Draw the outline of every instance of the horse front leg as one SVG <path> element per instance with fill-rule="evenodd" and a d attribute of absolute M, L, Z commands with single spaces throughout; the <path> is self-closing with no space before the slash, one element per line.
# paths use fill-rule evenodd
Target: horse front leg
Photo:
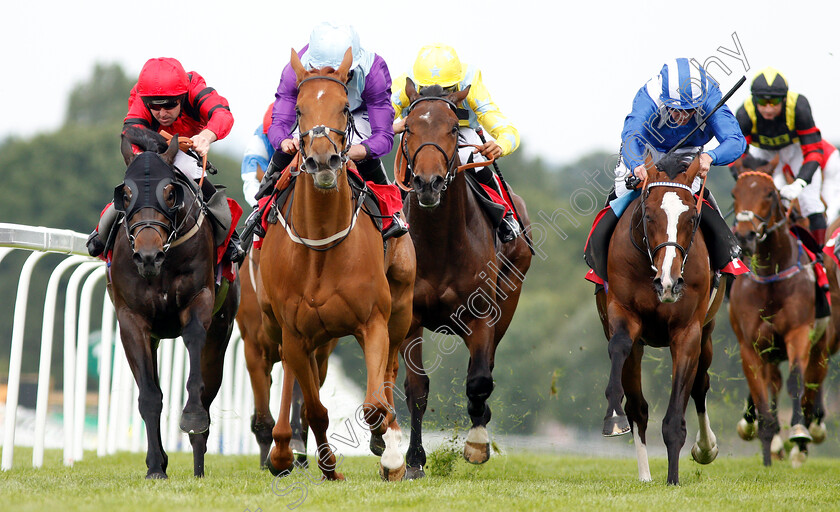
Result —
<path fill-rule="evenodd" d="M 156 353 L 153 349 L 148 321 L 124 307 L 117 308 L 121 339 L 127 360 L 139 390 L 138 408 L 145 425 L 147 434 L 146 479 L 167 479 L 168 457 L 163 448 L 160 432 L 160 420 L 163 397 L 158 378 L 156 358 Z"/>
<path fill-rule="evenodd" d="M 685 442 L 686 434 L 685 412 L 690 394 L 696 379 L 701 349 L 701 328 L 698 322 L 672 335 L 671 347 L 671 354 L 673 363 L 672 384 L 672 389 L 668 407 L 662 425 L 662 434 L 666 447 L 668 459 L 668 473 L 667 484 L 679 485 L 679 453 Z"/>
<path fill-rule="evenodd" d="M 696 441 L 692 447 L 691 452 L 693 459 L 701 464 L 710 464 L 718 454 L 719 449 L 716 441 L 716 437 L 711 428 L 706 406 L 706 396 L 710 387 L 709 382 L 708 370 L 711 366 L 713 351 L 711 336 L 715 322 L 713 318 L 703 329 L 702 333 L 700 354 L 697 371 L 691 393 L 698 417 L 699 426 Z"/>
<path fill-rule="evenodd" d="M 807 461 L 807 445 L 812 439 L 807 427 L 803 409 L 803 400 L 805 389 L 805 380 L 811 347 L 810 338 L 810 325 L 806 324 L 791 331 L 785 337 L 785 341 L 790 368 L 787 384 L 787 389 L 790 396 L 792 409 L 791 426 L 789 433 L 789 440 L 795 444 L 790 453 L 791 463 L 794 468 L 799 467 Z"/>
<path fill-rule="evenodd" d="M 610 311 L 608 306 L 610 324 L 610 329 L 613 333 L 608 342 L 608 350 L 610 361 L 610 370 L 609 379 L 605 393 L 608 405 L 604 420 L 602 434 L 606 437 L 612 437 L 626 434 L 631 432 L 630 425 L 621 404 L 624 394 L 622 374 L 625 362 L 630 354 L 636 338 L 640 335 L 640 325 L 638 321 L 631 322 L 627 319 L 620 316 L 621 308 L 613 308 L 617 311 Z"/>
<path fill-rule="evenodd" d="M 626 397 L 625 410 L 634 434 L 634 444 L 636 449 L 638 473 L 640 481 L 647 482 L 651 481 L 651 477 L 646 444 L 646 431 L 648 423 L 648 403 L 642 394 L 641 375 L 641 363 L 644 351 L 643 344 L 634 344 L 623 368 L 622 375 L 622 384 Z"/>
<path fill-rule="evenodd" d="M 487 402 L 494 388 L 492 373 L 494 361 L 496 345 L 493 334 L 493 327 L 489 326 L 486 319 L 477 319 L 467 324 L 471 334 L 464 335 L 464 340 L 470 353 L 466 386 L 466 393 L 468 400 L 468 413 L 471 419 L 471 426 L 466 439 L 463 455 L 465 460 L 473 464 L 481 464 L 490 459 L 490 440 L 486 427 L 492 416 L 490 407 Z"/>
<path fill-rule="evenodd" d="M 197 308 L 187 313 L 188 319 L 182 332 L 182 336 L 188 353 L 189 367 L 189 372 L 186 385 L 188 395 L 186 403 L 181 415 L 179 426 L 182 431 L 189 434 L 203 433 L 209 429 L 210 419 L 208 412 L 202 405 L 201 400 L 205 387 L 201 371 L 201 362 L 202 352 L 206 343 L 209 321 L 203 321 L 198 317 Z M 212 308 L 212 300 L 207 307 Z"/>
<path fill-rule="evenodd" d="M 294 459 L 290 446 L 290 441 L 292 437 L 292 428 L 290 424 L 290 411 L 293 393 L 293 389 L 297 384 L 292 367 L 286 362 L 285 355 L 282 363 L 283 369 L 283 379 L 282 383 L 280 409 L 277 420 L 272 430 L 272 435 L 275 445 L 270 451 L 265 461 L 266 468 L 275 476 L 287 474 L 291 472 Z"/>
<path fill-rule="evenodd" d="M 367 385 L 365 401 L 363 405 L 364 416 L 373 437 L 382 437 L 384 444 L 380 461 L 380 475 L 384 480 L 391 481 L 402 480 L 405 473 L 405 459 L 399 450 L 400 432 L 390 427 L 396 415 L 392 404 L 393 398 L 392 391 L 395 386 L 395 382 L 386 380 L 386 375 L 389 375 L 389 365 L 396 356 L 390 340 L 386 322 L 381 318 L 372 319 L 356 337 L 363 348 L 367 373 Z"/>
<path fill-rule="evenodd" d="M 423 327 L 419 324 L 408 333 L 401 347 L 402 356 L 406 367 L 406 375 L 404 385 L 407 406 L 410 414 L 410 439 L 406 459 L 407 464 L 406 479 L 413 479 L 422 478 L 426 475 L 423 469 L 426 463 L 426 454 L 422 444 L 422 421 L 427 408 L 430 381 L 423 364 L 422 353 L 422 340 Z"/>
<path fill-rule="evenodd" d="M 266 347 L 271 346 L 274 351 L 279 350 L 278 346 L 262 344 L 258 336 L 255 341 L 253 332 L 247 335 L 243 329 L 243 339 L 245 358 L 254 397 L 254 413 L 251 419 L 251 431 L 255 436 L 260 452 L 260 468 L 265 470 L 265 462 L 272 442 L 271 432 L 274 427 L 275 421 L 271 414 L 269 404 L 270 400 L 271 372 L 275 360 L 266 353 Z"/>

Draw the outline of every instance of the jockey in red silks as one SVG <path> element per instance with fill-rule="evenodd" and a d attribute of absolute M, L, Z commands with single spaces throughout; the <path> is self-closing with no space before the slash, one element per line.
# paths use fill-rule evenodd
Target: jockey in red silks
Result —
<path fill-rule="evenodd" d="M 212 143 L 223 138 L 229 134 L 233 125 L 233 118 L 227 100 L 206 84 L 202 76 L 194 71 L 187 73 L 179 61 L 173 58 L 155 58 L 147 61 L 140 72 L 137 83 L 130 92 L 128 112 L 124 120 L 123 131 L 130 126 L 137 126 L 159 132 L 163 131 L 192 139 L 192 150 L 200 157 L 205 157 Z M 214 221 L 217 245 L 222 244 L 230 230 L 231 224 L 235 222 L 232 217 L 241 213 L 241 209 L 230 204 L 223 190 L 216 190 L 205 175 L 202 185 L 202 192 Z M 103 213 L 97 228 L 90 236 L 87 245 L 91 256 L 99 256 L 105 249 L 105 244 L 100 235 L 107 237 L 117 217 L 113 205 L 109 205 Z M 185 175 L 197 181 L 204 175 L 202 161 L 180 150 L 173 164 Z M 238 243 L 238 236 L 234 230 L 231 234 L 224 256 L 232 262 L 242 261 L 244 254 Z"/>

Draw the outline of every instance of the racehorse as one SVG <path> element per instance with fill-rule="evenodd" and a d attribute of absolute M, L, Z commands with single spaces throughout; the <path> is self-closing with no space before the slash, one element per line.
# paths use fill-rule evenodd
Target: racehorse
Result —
<path fill-rule="evenodd" d="M 459 121 L 455 111 L 468 94 L 470 88 L 448 95 L 438 86 L 427 87 L 419 95 L 410 78 L 405 85 L 410 104 L 399 149 L 410 173 L 404 180 L 410 182 L 411 190 L 404 204 L 417 257 L 417 279 L 415 284 L 411 327 L 401 349 L 406 366 L 406 399 L 411 416 L 410 445 L 407 454 L 408 478 L 423 478 L 426 457 L 422 442 L 422 420 L 426 409 L 430 380 L 422 362 L 422 328 L 462 337 L 470 353 L 466 389 L 471 426 L 464 449 L 464 459 L 475 464 L 485 463 L 490 457 L 490 441 L 486 426 L 492 416 L 487 401 L 494 387 L 492 372 L 495 362 L 495 352 L 513 317 L 532 255 L 524 236 L 500 246 L 495 237 L 495 231 L 467 182 L 458 154 Z M 510 193 L 527 233 L 530 226 L 524 202 L 517 195 Z"/>
<path fill-rule="evenodd" d="M 711 429 L 705 401 L 709 385 L 708 371 L 712 358 L 711 334 L 714 327 L 714 317 L 724 293 L 716 293 L 710 298 L 713 275 L 710 269 L 708 250 L 700 226 L 700 208 L 690 188 L 699 170 L 699 159 L 692 155 L 666 155 L 654 166 L 650 157 L 645 160 L 649 175 L 639 197 L 633 200 L 619 220 L 609 244 L 607 266 L 607 288 L 596 293 L 596 302 L 608 343 L 611 366 L 606 395 L 608 403 L 603 432 L 604 436 L 616 436 L 633 432 L 640 481 L 651 481 L 646 445 L 648 404 L 642 393 L 641 366 L 644 346 L 669 347 L 673 363 L 671 396 L 662 426 L 662 433 L 668 456 L 668 483 L 677 485 L 679 481 L 679 453 L 686 439 L 685 413 L 689 397 L 693 398 L 699 421 L 699 431 L 691 452 L 695 460 L 703 464 L 711 463 L 719 453 L 716 438 Z M 621 402 L 626 397 L 623 409 Z"/>
<path fill-rule="evenodd" d="M 281 360 L 281 348 L 266 335 L 262 328 L 261 312 L 257 297 L 257 287 L 261 285 L 259 279 L 260 250 L 249 250 L 247 259 L 243 263 L 240 274 L 242 292 L 239 309 L 236 318 L 243 341 L 245 357 L 254 396 L 254 412 L 251 423 L 251 429 L 260 448 L 260 467 L 264 470 L 272 439 L 271 432 L 275 425 L 269 406 L 272 368 Z M 295 381 L 292 396 L 292 410 L 290 419 L 292 434 L 290 446 L 300 465 L 307 466 L 306 452 L 308 425 L 301 414 L 303 399 L 299 384 Z M 337 339 L 316 349 L 316 358 L 320 384 L 322 385 L 326 376 L 329 356 L 337 343 Z"/>
<path fill-rule="evenodd" d="M 275 442 L 268 459 L 269 469 L 276 475 L 291 468 L 289 407 L 292 375 L 300 382 L 308 421 L 318 443 L 319 466 L 327 479 L 344 479 L 336 469 L 336 458 L 326 437 L 329 418 L 319 397 L 315 350 L 343 335 L 354 335 L 363 349 L 367 371 L 367 386 L 363 415 L 374 437 L 382 438 L 385 446 L 380 463 L 380 475 L 387 480 L 400 480 L 405 472 L 405 461 L 398 447 L 400 436 L 393 408 L 393 391 L 400 345 L 411 322 L 411 301 L 415 274 L 414 249 L 407 237 L 391 239 L 383 246 L 382 235 L 368 216 L 357 217 L 363 203 L 347 177 L 347 156 L 352 118 L 348 106 L 346 82 L 352 58 L 349 48 L 338 69 L 305 70 L 294 50 L 290 61 L 298 80 L 297 112 L 300 135 L 300 172 L 293 191 L 282 205 L 274 206 L 282 221 L 268 226 L 261 250 L 259 300 L 263 314 L 263 329 L 278 344 L 282 338 L 284 381 L 280 415 L 272 433 Z"/>
<path fill-rule="evenodd" d="M 129 128 L 123 136 L 121 150 L 127 166 L 124 183 L 115 189 L 115 208 L 125 214 L 124 229 L 119 229 L 114 246 L 108 284 L 116 312 L 125 353 L 139 389 L 139 409 L 146 426 L 148 442 L 146 462 L 148 479 L 165 479 L 168 458 L 161 443 L 160 428 L 162 398 L 155 352 L 161 339 L 182 336 L 188 352 L 189 372 L 186 386 L 188 395 L 180 420 L 180 429 L 188 434 L 193 450 L 195 476 L 204 476 L 204 457 L 210 423 L 209 408 L 220 387 L 225 353 L 239 302 L 239 279 L 228 285 L 223 279 L 220 293 L 216 291 L 215 278 L 216 254 L 211 223 L 205 216 L 198 188 L 188 178 L 176 177 L 172 165 L 178 149 L 177 135 L 162 154 L 166 144 L 158 133 L 140 128 Z M 145 151 L 134 156 L 132 143 Z"/>
<path fill-rule="evenodd" d="M 739 435 L 749 441 L 756 432 L 761 441 L 764 465 L 770 465 L 773 453 L 779 454 L 783 448 L 780 439 L 773 439 L 781 432 L 776 412 L 776 396 L 781 386 L 781 375 L 777 366 L 782 360 L 790 361 L 787 389 L 792 401 L 792 414 L 789 438 L 794 444 L 791 454 L 791 463 L 797 467 L 806 461 L 808 444 L 814 435 L 819 439 L 825 438 L 821 389 L 827 370 L 829 351 L 826 329 L 829 317 L 815 323 L 815 275 L 813 267 L 796 236 L 791 233 L 791 224 L 770 173 L 777 163 L 777 156 L 769 163 L 749 156 L 735 164 L 739 174 L 733 191 L 736 220 L 735 233 L 746 256 L 750 257 L 752 273 L 737 278 L 731 288 L 729 310 L 731 324 L 739 341 L 743 370 L 751 393 L 745 415 L 739 422 Z"/>

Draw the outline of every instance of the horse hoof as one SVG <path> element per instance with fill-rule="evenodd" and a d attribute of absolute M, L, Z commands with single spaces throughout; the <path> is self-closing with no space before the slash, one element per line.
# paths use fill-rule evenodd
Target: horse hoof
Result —
<path fill-rule="evenodd" d="M 277 476 L 283 477 L 287 476 L 291 474 L 291 467 L 286 469 L 281 470 L 276 468 L 271 461 L 270 455 L 265 461 L 265 468 L 275 477 L 279 477 Z"/>
<path fill-rule="evenodd" d="M 826 439 L 827 433 L 826 427 L 824 423 L 820 422 L 819 424 L 813 421 L 809 427 L 809 432 L 812 437 L 812 441 L 816 444 L 822 443 Z"/>
<path fill-rule="evenodd" d="M 205 411 L 199 412 L 190 412 L 192 413 L 183 412 L 180 419 L 179 426 L 182 432 L 189 434 L 196 434 L 203 433 L 209 430 L 210 422 L 209 414 Z"/>
<path fill-rule="evenodd" d="M 303 469 L 308 469 L 309 467 L 309 463 L 307 458 L 306 455 L 298 455 L 296 458 L 295 465 Z"/>
<path fill-rule="evenodd" d="M 146 476 L 145 478 L 151 480 L 163 480 L 168 479 L 168 476 L 163 472 L 149 472 Z"/>
<path fill-rule="evenodd" d="M 490 443 L 479 443 L 466 441 L 463 456 L 466 461 L 472 464 L 482 464 L 488 461 L 490 457 Z"/>
<path fill-rule="evenodd" d="M 631 429 L 626 416 L 624 415 L 619 416 L 615 415 L 604 419 L 603 436 L 608 437 L 614 437 L 630 433 Z"/>
<path fill-rule="evenodd" d="M 701 464 L 708 464 L 715 460 L 718 454 L 719 449 L 716 444 L 708 451 L 703 451 L 696 442 L 692 447 L 691 452 L 693 459 L 697 462 Z"/>
<path fill-rule="evenodd" d="M 384 452 L 386 445 L 383 436 L 378 434 L 372 434 L 369 445 L 370 449 L 373 454 L 377 456 L 381 456 Z"/>
<path fill-rule="evenodd" d="M 757 422 L 748 422 L 743 418 L 737 423 L 737 431 L 739 436 L 742 440 L 749 441 L 753 440 L 756 436 L 757 432 Z"/>
<path fill-rule="evenodd" d="M 406 466 L 404 462 L 398 467 L 394 469 L 388 468 L 380 463 L 379 473 L 383 481 L 391 481 L 391 482 L 403 480 L 406 474 Z"/>
<path fill-rule="evenodd" d="M 409 465 L 406 469 L 404 480 L 415 480 L 425 478 L 425 473 L 422 466 L 418 467 L 410 467 Z"/>
<path fill-rule="evenodd" d="M 812 439 L 811 435 L 808 430 L 802 424 L 797 424 L 792 426 L 789 432 L 789 440 L 794 442 L 799 441 L 810 442 Z"/>
<path fill-rule="evenodd" d="M 805 463 L 807 459 L 807 451 L 801 451 L 798 445 L 794 445 L 794 446 L 791 450 L 790 456 L 791 464 L 794 469 L 801 467 Z"/>
<path fill-rule="evenodd" d="M 306 455 L 306 447 L 301 439 L 294 438 L 290 440 L 289 447 L 294 455 Z"/>

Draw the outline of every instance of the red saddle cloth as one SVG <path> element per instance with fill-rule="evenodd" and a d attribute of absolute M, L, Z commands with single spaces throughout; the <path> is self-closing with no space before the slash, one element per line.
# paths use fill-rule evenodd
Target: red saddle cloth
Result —
<path fill-rule="evenodd" d="M 373 194 L 377 201 L 382 217 L 382 230 L 387 229 L 393 221 L 392 216 L 402 209 L 402 198 L 398 186 L 391 184 L 377 184 L 370 181 L 365 181 L 366 186 Z M 272 205 L 278 196 L 276 193 L 262 198 L 258 202 L 259 208 L 262 213 L 261 221 L 263 229 L 267 230 L 268 225 L 267 218 Z M 283 170 L 275 188 L 279 191 L 285 190 L 291 183 L 291 173 L 296 171 L 297 157 L 287 168 Z M 353 172 L 360 180 L 364 181 L 355 166 L 351 163 L 347 168 L 349 172 Z M 261 249 L 262 241 L 259 237 L 254 237 L 253 248 Z"/>

